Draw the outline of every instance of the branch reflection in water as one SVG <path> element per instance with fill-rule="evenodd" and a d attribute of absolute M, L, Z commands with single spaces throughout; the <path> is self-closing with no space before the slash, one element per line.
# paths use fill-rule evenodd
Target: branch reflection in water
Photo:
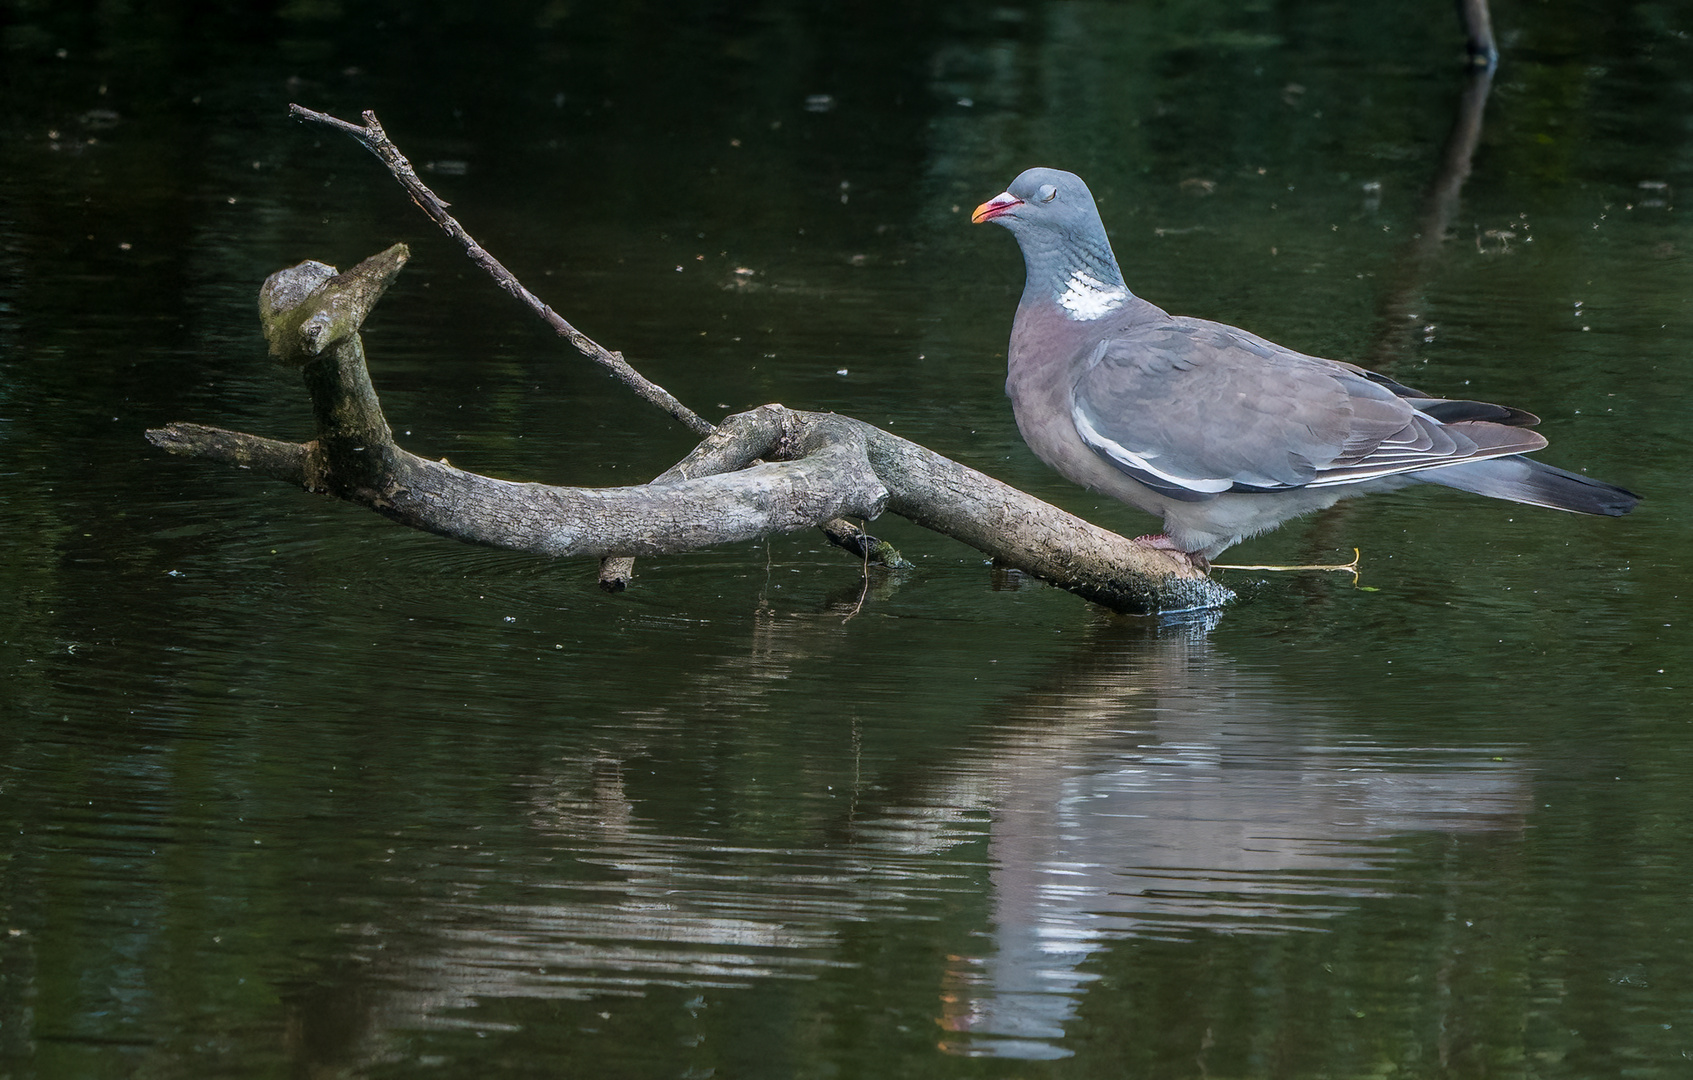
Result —
<path fill-rule="evenodd" d="M 396 926 L 362 926 L 353 946 L 364 988 L 342 987 L 364 1014 L 354 1035 L 341 1014 L 319 1043 L 303 1002 L 293 1027 L 308 1058 L 370 1058 L 402 1030 L 508 1027 L 476 1007 L 496 999 L 577 1000 L 639 995 L 658 987 L 738 989 L 774 980 L 813 979 L 842 966 L 841 935 L 848 924 L 927 917 L 937 896 L 961 894 L 989 913 L 978 954 L 950 956 L 938 975 L 934 1018 L 942 1050 L 967 1055 L 1042 1058 L 1067 1056 L 1062 1040 L 1088 989 L 1087 959 L 1125 936 L 1306 932 L 1388 890 L 1397 837 L 1426 832 L 1521 831 L 1530 793 L 1524 768 L 1489 748 L 1401 750 L 1372 744 L 1346 730 L 1344 704 L 1294 691 L 1270 674 L 1243 671 L 1208 640 L 1209 623 L 1152 627 L 1103 617 L 1035 688 L 995 709 L 976 740 L 943 763 L 917 762 L 852 799 L 833 826 L 808 847 L 737 846 L 657 828 L 625 787 L 625 768 L 712 711 L 761 709 L 760 697 L 844 642 L 837 613 L 812 619 L 759 615 L 749 649 L 698 672 L 676 703 L 604 728 L 596 748 L 536 770 L 526 800 L 539 858 L 498 881 L 467 881 Z"/>

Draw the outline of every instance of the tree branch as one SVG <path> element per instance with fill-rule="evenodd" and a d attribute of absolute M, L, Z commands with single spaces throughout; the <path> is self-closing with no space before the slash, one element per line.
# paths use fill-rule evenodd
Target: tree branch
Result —
<path fill-rule="evenodd" d="M 1141 613 L 1219 606 L 1233 594 L 1180 560 L 1110 533 L 931 451 L 855 419 L 770 405 L 728 418 L 679 463 L 649 485 L 594 489 L 507 482 L 415 456 L 396 445 L 368 376 L 358 328 L 409 256 L 404 245 L 396 245 L 342 274 L 312 261 L 273 274 L 261 291 L 260 310 L 273 357 L 300 369 L 312 403 L 317 438 L 297 445 L 187 423 L 147 432 L 151 442 L 169 451 L 247 467 L 369 508 L 405 525 L 481 544 L 553 556 L 661 554 L 814 526 L 847 515 L 873 519 L 886 509 L 959 539 L 1011 567 L 1026 571 L 1118 611 Z"/>
<path fill-rule="evenodd" d="M 423 183 L 409 161 L 388 136 L 373 111 L 365 110 L 362 126 L 291 103 L 290 114 L 350 135 L 382 161 L 416 204 L 450 236 L 459 242 L 474 261 L 503 289 L 520 300 L 560 335 L 568 339 L 582 355 L 600 364 L 643 399 L 683 423 L 700 436 L 713 430 L 713 426 L 661 387 L 644 377 L 617 352 L 606 349 L 577 329 L 527 289 L 508 269 L 477 243 L 447 209 L 448 204 Z M 908 566 L 896 550 L 845 519 L 834 519 L 820 525 L 828 540 L 860 557 L 872 557 L 887 566 Z M 624 590 L 633 576 L 633 558 L 608 555 L 599 575 L 601 588 L 612 593 Z"/>

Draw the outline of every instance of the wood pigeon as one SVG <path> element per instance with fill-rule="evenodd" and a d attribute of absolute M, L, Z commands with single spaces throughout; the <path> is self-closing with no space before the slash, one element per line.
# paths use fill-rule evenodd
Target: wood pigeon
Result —
<path fill-rule="evenodd" d="M 1038 167 L 1019 175 L 1006 191 L 977 207 L 971 221 L 1002 224 L 1015 235 L 1026 261 L 1026 284 L 1012 325 L 1006 386 L 1020 431 L 1035 454 L 1066 478 L 1163 518 L 1165 534 L 1138 538 L 1149 546 L 1180 553 L 1202 568 L 1230 545 L 1344 498 L 1426 481 L 1506 500 L 1588 514 L 1623 516 L 1640 500 L 1632 492 L 1520 456 L 1547 446 L 1546 439 L 1529 429 L 1539 418 L 1523 410 L 1475 401 L 1435 398 L 1352 364 L 1301 354 L 1232 326 L 1172 315 L 1128 291 L 1090 191 L 1079 176 Z"/>

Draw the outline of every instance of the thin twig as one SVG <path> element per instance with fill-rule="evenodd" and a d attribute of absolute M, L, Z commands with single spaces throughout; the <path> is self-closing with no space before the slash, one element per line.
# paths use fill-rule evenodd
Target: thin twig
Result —
<path fill-rule="evenodd" d="M 636 371 L 619 352 L 608 350 L 586 336 L 527 289 L 509 270 L 477 243 L 447 210 L 447 205 L 423 183 L 408 160 L 388 137 L 373 110 L 363 111 L 363 127 L 292 103 L 289 110 L 293 116 L 338 130 L 353 137 L 380 159 L 421 209 L 431 217 L 443 231 L 463 245 L 471 259 L 484 269 L 501 287 L 531 309 L 584 356 L 601 365 L 640 396 L 702 436 L 714 430 L 714 425 L 683 405 L 677 398 Z"/>
<path fill-rule="evenodd" d="M 1360 575 L 1361 552 L 1355 547 L 1353 560 L 1345 564 L 1277 565 L 1253 564 L 1211 564 L 1211 569 L 1248 570 L 1275 571 L 1281 572 L 1292 571 L 1327 571 L 1351 573 L 1356 581 Z"/>

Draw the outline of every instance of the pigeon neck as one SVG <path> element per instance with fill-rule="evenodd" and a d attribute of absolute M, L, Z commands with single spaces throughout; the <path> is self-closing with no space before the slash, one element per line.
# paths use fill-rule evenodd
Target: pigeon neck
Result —
<path fill-rule="evenodd" d="M 1096 239 L 1080 240 L 1067 236 L 1051 248 L 1025 249 L 1027 276 L 1023 302 L 1053 302 L 1073 321 L 1092 321 L 1111 313 L 1133 298 L 1125 283 L 1107 239 L 1101 234 Z"/>

